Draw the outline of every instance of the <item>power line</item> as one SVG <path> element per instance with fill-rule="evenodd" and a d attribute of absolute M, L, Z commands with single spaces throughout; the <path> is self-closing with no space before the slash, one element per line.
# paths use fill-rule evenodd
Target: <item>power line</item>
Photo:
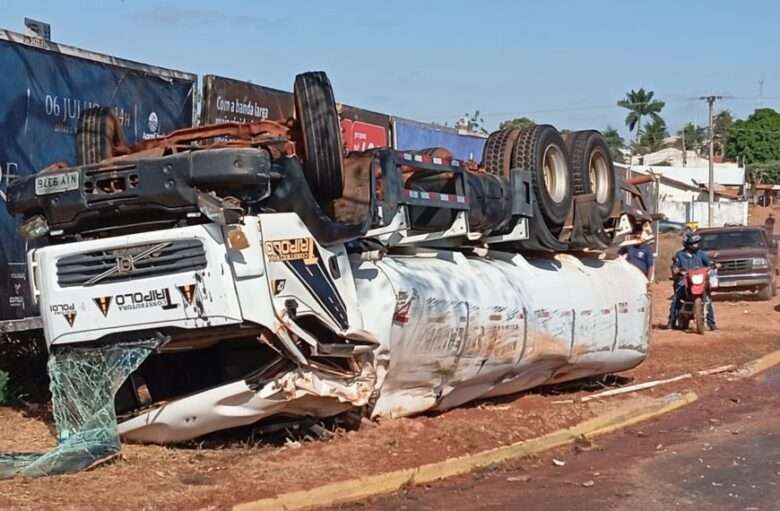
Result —
<path fill-rule="evenodd" d="M 605 110 L 624 107 L 613 104 L 592 105 L 565 107 L 558 107 L 546 109 L 522 111 L 488 112 L 480 113 L 485 117 L 514 116 L 534 115 L 538 114 L 557 113 L 563 113 L 579 111 L 596 110 Z M 722 101 L 780 101 L 780 96 L 741 96 L 725 95 L 720 97 Z M 659 100 L 667 104 L 671 103 L 673 104 L 688 103 L 692 104 L 701 100 L 700 97 L 672 97 L 674 98 Z M 650 104 L 652 102 L 633 102 L 623 104 L 626 106 L 637 106 Z"/>

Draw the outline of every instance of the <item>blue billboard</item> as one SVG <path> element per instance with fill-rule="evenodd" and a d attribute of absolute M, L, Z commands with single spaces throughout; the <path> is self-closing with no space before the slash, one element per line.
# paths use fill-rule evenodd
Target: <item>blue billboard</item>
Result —
<path fill-rule="evenodd" d="M 452 128 L 432 125 L 406 119 L 394 118 L 393 124 L 395 148 L 399 150 L 416 150 L 437 147 L 447 148 L 456 159 L 481 161 L 483 151 L 486 138 L 474 135 L 462 134 Z"/>
<path fill-rule="evenodd" d="M 55 162 L 76 163 L 75 135 L 80 112 L 94 106 L 107 106 L 112 108 L 120 122 L 129 144 L 177 129 L 191 126 L 196 75 L 162 69 L 103 55 L 96 54 L 5 31 L 0 29 L 0 68 L 4 77 L 0 81 L 0 202 L 4 202 L 8 183 L 17 177 L 29 175 Z M 24 272 L 25 244 L 16 233 L 16 220 L 10 216 L 5 207 L 0 207 L 0 319 L 18 318 L 29 314 L 29 301 L 17 293 L 26 291 Z"/>

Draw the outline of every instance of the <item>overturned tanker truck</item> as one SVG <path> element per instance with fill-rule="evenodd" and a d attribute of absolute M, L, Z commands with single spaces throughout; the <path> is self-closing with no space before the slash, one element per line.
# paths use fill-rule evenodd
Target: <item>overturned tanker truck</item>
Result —
<path fill-rule="evenodd" d="M 8 207 L 21 218 L 20 232 L 47 243 L 29 253 L 28 262 L 47 340 L 60 443 L 85 439 L 90 428 L 142 442 L 179 442 L 274 416 L 331 416 L 356 408 L 371 417 L 398 417 L 454 407 L 475 399 L 509 394 L 540 385 L 633 368 L 647 355 L 650 305 L 644 275 L 621 259 L 605 255 L 611 247 L 647 236 L 650 220 L 637 189 L 616 179 L 606 145 L 597 131 L 574 132 L 565 141 L 551 125 L 498 131 L 489 137 L 482 163 L 454 160 L 444 147 L 411 152 L 382 149 L 343 155 L 334 94 L 325 73 L 311 72 L 295 77 L 295 118 L 249 124 L 224 124 L 181 130 L 128 148 L 109 111 L 93 108 L 80 119 L 78 166 L 56 165 L 11 187 Z M 110 440 L 94 458 L 119 447 Z"/>

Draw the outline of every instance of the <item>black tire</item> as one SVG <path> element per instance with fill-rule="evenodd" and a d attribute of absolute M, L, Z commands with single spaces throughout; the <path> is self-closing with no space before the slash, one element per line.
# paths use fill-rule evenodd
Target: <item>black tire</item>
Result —
<path fill-rule="evenodd" d="M 556 233 L 560 231 L 571 209 L 573 192 L 569 161 L 568 150 L 560 134 L 552 125 L 537 125 L 525 129 L 521 129 L 515 144 L 513 156 L 512 168 L 524 168 L 531 171 L 533 188 L 539 208 L 550 231 Z M 548 171 L 544 170 L 547 163 Z"/>
<path fill-rule="evenodd" d="M 676 324 L 676 329 L 679 330 L 684 331 L 688 330 L 688 329 L 690 322 L 690 318 L 687 316 L 683 316 L 683 314 L 680 314 L 677 319 Z"/>
<path fill-rule="evenodd" d="M 614 166 L 606 142 L 601 134 L 594 130 L 572 132 L 566 141 L 569 149 L 573 189 L 575 195 L 594 193 L 596 197 L 596 207 L 598 216 L 602 223 L 606 222 L 609 218 L 614 206 L 616 198 L 616 180 Z"/>
<path fill-rule="evenodd" d="M 107 107 L 95 107 L 83 111 L 79 118 L 76 137 L 76 146 L 77 164 L 84 165 L 97 163 L 112 156 L 112 144 L 117 135 L 115 132 L 116 126 L 111 110 Z"/>
<path fill-rule="evenodd" d="M 704 304 L 703 300 L 700 298 L 695 298 L 693 305 L 693 311 L 695 323 L 696 333 L 700 335 L 704 334 L 705 319 Z"/>
<path fill-rule="evenodd" d="M 774 295 L 773 292 L 773 286 L 774 285 L 770 284 L 765 286 L 758 291 L 758 299 L 762 301 L 768 301 L 772 299 Z"/>
<path fill-rule="evenodd" d="M 513 163 L 513 154 L 516 141 L 520 133 L 520 129 L 514 128 L 508 128 L 491 133 L 486 141 L 483 153 L 482 166 L 491 174 L 511 178 L 510 173 Z"/>
<path fill-rule="evenodd" d="M 296 76 L 294 86 L 295 111 L 301 133 L 304 150 L 303 165 L 306 179 L 314 196 L 322 203 L 341 197 L 343 192 L 343 147 L 340 122 L 332 87 L 325 72 L 307 72 Z"/>

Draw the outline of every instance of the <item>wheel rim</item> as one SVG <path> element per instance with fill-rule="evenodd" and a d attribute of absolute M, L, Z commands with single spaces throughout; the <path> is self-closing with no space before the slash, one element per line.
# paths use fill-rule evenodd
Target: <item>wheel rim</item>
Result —
<path fill-rule="evenodd" d="M 566 160 L 564 155 L 560 149 L 554 145 L 549 145 L 545 150 L 543 158 L 543 174 L 545 187 L 552 200 L 559 203 L 565 199 L 568 186 Z"/>
<path fill-rule="evenodd" d="M 589 178 L 592 192 L 595 193 L 596 202 L 600 204 L 606 203 L 609 198 L 609 179 L 608 174 L 609 170 L 608 163 L 604 154 L 600 151 L 594 151 L 591 155 L 589 165 Z"/>

